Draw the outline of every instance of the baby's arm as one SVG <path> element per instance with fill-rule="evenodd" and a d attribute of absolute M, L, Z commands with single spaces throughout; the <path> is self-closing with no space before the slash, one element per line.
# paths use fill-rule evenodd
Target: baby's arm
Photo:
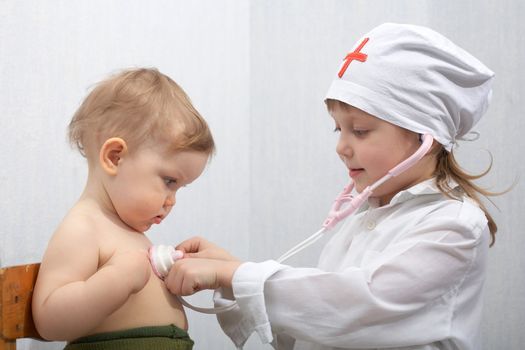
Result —
<path fill-rule="evenodd" d="M 70 225 L 61 228 L 56 232 L 49 244 L 42 262 L 33 298 L 33 313 L 37 329 L 44 338 L 52 340 L 72 340 L 88 334 L 112 313 L 124 304 L 130 295 L 141 290 L 148 281 L 150 269 L 146 251 L 130 251 L 113 255 L 103 266 L 99 267 L 99 247 L 95 234 L 85 229 Z"/>

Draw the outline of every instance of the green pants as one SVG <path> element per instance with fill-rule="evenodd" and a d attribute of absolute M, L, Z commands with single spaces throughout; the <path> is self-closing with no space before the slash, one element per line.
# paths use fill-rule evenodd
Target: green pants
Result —
<path fill-rule="evenodd" d="M 194 343 L 189 336 L 187 332 L 173 325 L 161 326 L 144 327 L 120 331 L 96 334 L 80 338 L 68 344 L 63 350 L 111 350 L 115 349 L 124 350 L 191 350 Z"/>

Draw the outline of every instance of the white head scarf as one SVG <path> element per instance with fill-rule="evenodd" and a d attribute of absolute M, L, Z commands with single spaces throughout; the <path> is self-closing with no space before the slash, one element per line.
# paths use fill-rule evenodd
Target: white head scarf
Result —
<path fill-rule="evenodd" d="M 361 38 L 344 60 L 338 73 L 328 91 L 326 98 L 338 100 L 358 108 L 381 119 L 406 129 L 419 133 L 429 133 L 450 152 L 457 139 L 469 132 L 487 110 L 492 95 L 491 84 L 495 74 L 477 59 L 440 34 L 428 28 L 412 25 L 386 23 L 377 27 Z"/>

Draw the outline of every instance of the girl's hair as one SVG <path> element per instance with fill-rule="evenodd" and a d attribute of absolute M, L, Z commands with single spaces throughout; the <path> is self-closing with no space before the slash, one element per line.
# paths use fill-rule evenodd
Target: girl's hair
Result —
<path fill-rule="evenodd" d="M 482 177 L 488 173 L 492 166 L 492 161 L 487 169 L 480 174 L 474 175 L 468 173 L 460 167 L 453 154 L 453 152 L 449 152 L 442 147 L 438 147 L 436 150 L 437 165 L 434 174 L 436 178 L 436 184 L 440 191 L 450 198 L 459 199 L 462 193 L 476 201 L 479 206 L 486 216 L 491 237 L 491 241 L 490 246 L 494 245 L 497 226 L 494 220 L 482 202 L 480 196 L 481 195 L 486 197 L 501 194 L 487 191 L 474 183 L 473 181 Z M 449 185 L 450 179 L 458 184 L 461 190 L 459 194 L 457 190 L 452 189 Z"/>
<path fill-rule="evenodd" d="M 175 151 L 190 150 L 212 154 L 215 149 L 214 141 L 210 130 L 206 122 L 192 104 L 189 98 L 179 85 L 167 76 L 152 68 L 142 68 L 123 71 L 99 83 L 89 94 L 75 113 L 69 125 L 69 139 L 71 144 L 77 147 L 81 154 L 89 159 L 96 155 L 100 147 L 109 137 L 120 137 L 128 144 L 128 148 L 132 149 L 148 141 L 161 142 L 165 141 L 169 148 Z"/>

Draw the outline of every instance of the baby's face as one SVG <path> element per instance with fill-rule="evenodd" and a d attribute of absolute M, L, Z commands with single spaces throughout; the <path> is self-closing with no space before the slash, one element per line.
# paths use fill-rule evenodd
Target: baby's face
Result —
<path fill-rule="evenodd" d="M 419 135 L 375 117 L 355 107 L 344 108 L 337 106 L 331 113 L 336 125 L 336 129 L 340 132 L 339 141 L 336 150 L 342 160 L 348 169 L 349 175 L 355 183 L 358 193 L 384 176 L 390 170 L 413 154 L 420 146 Z M 378 197 L 381 205 L 388 203 L 393 196 L 400 191 L 431 177 L 436 166 L 434 156 L 425 156 L 422 160 L 408 170 L 387 182 L 374 191 L 373 197 Z"/>
<path fill-rule="evenodd" d="M 107 190 L 115 210 L 122 221 L 137 231 L 142 232 L 146 231 L 154 224 L 159 224 L 170 212 L 176 201 L 176 192 L 181 188 L 193 182 L 203 171 L 208 159 L 208 155 L 202 152 L 188 151 L 172 152 L 160 147 L 142 147 L 125 156 L 119 163 L 117 173 L 107 186 Z"/>

